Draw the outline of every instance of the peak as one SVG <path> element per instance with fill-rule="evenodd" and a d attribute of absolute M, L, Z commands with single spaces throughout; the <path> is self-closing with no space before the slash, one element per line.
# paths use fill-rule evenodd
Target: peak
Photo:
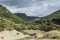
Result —
<path fill-rule="evenodd" d="M 58 12 L 60 11 L 60 10 L 55 11 Z"/>
<path fill-rule="evenodd" d="M 2 5 L 0 5 L 0 13 L 10 13 L 10 12 L 7 8 Z"/>
<path fill-rule="evenodd" d="M 60 18 L 60 10 L 58 10 L 49 15 L 44 17 L 46 20 L 46 18 L 48 19 L 52 19 L 56 18 L 54 19 Z"/>
<path fill-rule="evenodd" d="M 2 5 L 0 5 L 0 9 L 5 9 L 7 8 Z"/>
<path fill-rule="evenodd" d="M 0 5 L 0 9 L 2 6 L 2 8 L 6 8 L 2 5 Z"/>
<path fill-rule="evenodd" d="M 3 7 L 1 4 L 0 7 Z"/>
<path fill-rule="evenodd" d="M 60 10 L 57 10 L 52 13 L 60 12 Z"/>
<path fill-rule="evenodd" d="M 52 13 L 53 14 L 57 14 L 55 15 L 59 14 L 60 16 L 60 10 L 58 10 Z"/>

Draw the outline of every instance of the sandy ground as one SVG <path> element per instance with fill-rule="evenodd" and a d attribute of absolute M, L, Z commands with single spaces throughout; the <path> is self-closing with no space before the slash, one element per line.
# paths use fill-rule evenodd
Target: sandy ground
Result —
<path fill-rule="evenodd" d="M 15 31 L 17 30 L 13 30 L 11 31 L 4 31 L 0 32 L 0 40 L 14 40 L 22 38 L 20 39 L 22 39 L 28 37 L 29 37 L 29 35 L 25 35 L 21 32 Z M 32 33 L 36 33 L 40 36 L 37 37 L 43 37 L 43 34 L 41 33 L 45 33 L 37 30 L 24 30 L 25 32 Z M 60 39 L 39 39 L 31 38 L 33 39 L 28 39 L 31 40 L 60 40 Z M 54 31 L 51 31 L 52 34 Z M 56 31 L 55 30 L 55 32 L 56 32 Z M 50 33 L 50 32 L 49 31 L 49 33 Z M 24 39 L 24 40 L 25 40 L 26 39 Z"/>
<path fill-rule="evenodd" d="M 44 31 L 36 30 L 25 30 L 23 31 L 29 33 L 27 34 L 32 34 L 36 33 L 37 35 L 35 36 L 40 37 L 44 37 L 42 36 L 46 33 Z"/>
<path fill-rule="evenodd" d="M 2 32 L 0 32 L 0 40 L 16 40 L 16 39 L 25 38 L 25 37 L 29 37 L 29 35 L 24 35 L 22 32 L 19 32 L 15 30 L 12 30 L 12 31 L 2 31 Z M 30 30 L 30 31 L 29 30 L 28 31 L 26 30 L 25 31 L 29 32 L 29 33 L 37 33 L 40 34 L 37 36 L 42 37 L 43 36 L 41 32 L 36 30 L 34 32 L 33 30 Z M 36 40 L 36 39 L 31 39 L 31 40 Z M 39 35 L 40 35 L 40 36 Z"/>
<path fill-rule="evenodd" d="M 11 31 L 4 31 L 0 32 L 0 40 L 13 40 L 21 38 L 24 38 L 25 37 L 24 34 L 15 30 Z"/>

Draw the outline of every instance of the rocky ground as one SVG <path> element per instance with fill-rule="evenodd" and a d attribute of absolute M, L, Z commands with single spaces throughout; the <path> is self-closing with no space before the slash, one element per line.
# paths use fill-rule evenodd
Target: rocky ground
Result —
<path fill-rule="evenodd" d="M 15 30 L 11 31 L 4 31 L 0 32 L 0 40 L 13 40 L 21 38 L 24 38 L 25 37 L 24 34 Z"/>
<path fill-rule="evenodd" d="M 15 31 L 17 30 L 14 30 L 10 31 L 4 31 L 0 32 L 0 40 L 60 40 L 59 37 L 60 39 L 60 31 L 54 30 L 55 31 L 46 32 L 38 30 L 22 30 L 21 32 Z M 57 39 L 52 39 L 55 38 Z M 47 35 L 47 36 L 46 37 L 46 35 Z"/>

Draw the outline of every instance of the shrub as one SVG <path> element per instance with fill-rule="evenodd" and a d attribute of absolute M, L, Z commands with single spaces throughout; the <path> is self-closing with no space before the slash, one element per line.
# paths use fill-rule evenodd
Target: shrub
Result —
<path fill-rule="evenodd" d="M 60 32 L 58 31 L 51 31 L 47 33 L 46 34 L 44 37 L 44 38 L 53 39 L 60 39 Z"/>
<path fill-rule="evenodd" d="M 28 35 L 32 36 L 35 36 L 37 34 L 35 33 L 31 34 Z"/>
<path fill-rule="evenodd" d="M 53 30 L 53 26 L 43 25 L 43 23 L 40 27 L 40 30 L 46 31 L 47 32 Z"/>

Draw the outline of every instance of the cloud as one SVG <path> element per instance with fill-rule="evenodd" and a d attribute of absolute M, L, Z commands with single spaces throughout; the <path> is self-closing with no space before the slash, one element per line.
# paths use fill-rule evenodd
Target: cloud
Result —
<path fill-rule="evenodd" d="M 39 16 L 40 17 L 48 15 L 55 11 L 60 9 L 60 0 L 5 0 L 7 1 L 2 0 L 1 2 L 0 0 L 0 4 L 2 4 L 8 8 L 11 12 L 15 13 L 19 12 L 20 13 L 25 13 L 30 16 Z"/>
<path fill-rule="evenodd" d="M 4 0 L 6 1 L 2 0 L 1 3 L 9 6 L 21 7 L 19 8 L 24 7 L 29 7 L 32 3 L 33 5 L 33 0 Z"/>

